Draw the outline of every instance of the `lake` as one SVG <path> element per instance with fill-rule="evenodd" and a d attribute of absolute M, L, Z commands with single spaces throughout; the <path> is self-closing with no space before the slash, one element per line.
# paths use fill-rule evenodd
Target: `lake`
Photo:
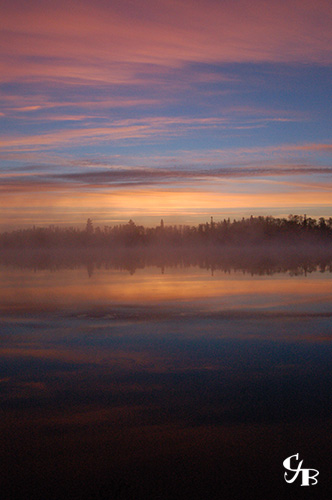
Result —
<path fill-rule="evenodd" d="M 319 498 L 326 498 L 331 485 L 332 405 L 332 277 L 330 265 L 268 268 L 222 265 L 194 265 L 179 263 L 131 266 L 86 260 L 85 264 L 39 264 L 35 262 L 1 265 L 0 303 L 1 319 L 0 381 L 3 487 L 9 498 L 58 499 L 226 499 Z M 318 484 L 302 488 L 300 476 L 292 483 L 285 482 L 283 460 L 298 453 L 303 467 L 319 470 Z"/>

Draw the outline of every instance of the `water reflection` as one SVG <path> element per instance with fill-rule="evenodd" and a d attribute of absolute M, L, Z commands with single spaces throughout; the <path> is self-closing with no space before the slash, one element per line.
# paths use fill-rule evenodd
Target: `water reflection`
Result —
<path fill-rule="evenodd" d="M 311 311 L 329 311 L 332 295 L 332 283 L 329 272 L 323 273 L 312 267 L 310 274 L 296 273 L 282 273 L 264 274 L 264 267 L 259 275 L 249 275 L 242 270 L 216 270 L 212 276 L 205 268 L 192 267 L 166 267 L 162 275 L 158 267 L 147 267 L 140 269 L 133 275 L 115 268 L 96 268 L 92 276 L 87 275 L 84 267 L 76 267 L 72 269 L 36 269 L 1 266 L 0 270 L 1 274 L 0 295 L 0 309 L 3 314 L 59 312 L 67 315 L 71 313 L 81 315 L 138 320 L 155 319 L 184 314 L 221 313 L 229 311 L 288 311 L 292 313 L 303 310 L 307 313 Z"/>
<path fill-rule="evenodd" d="M 298 452 L 308 465 L 320 471 L 320 480 L 315 491 L 319 498 L 327 498 L 331 465 L 331 356 L 332 281 L 330 272 L 321 273 L 317 268 L 307 275 L 284 273 L 250 275 L 239 270 L 228 272 L 216 268 L 213 276 L 203 267 L 165 267 L 162 275 L 160 267 L 142 267 L 132 274 L 114 267 L 96 266 L 90 278 L 83 265 L 67 269 L 16 267 L 1 266 L 0 298 L 1 302 L 0 398 L 3 417 L 0 426 L 5 447 L 1 454 L 4 465 L 8 498 L 168 499 L 275 498 L 298 495 L 298 488 L 290 490 L 283 478 L 282 462 L 288 456 Z"/>
<path fill-rule="evenodd" d="M 132 248 L 128 247 L 108 249 L 67 249 L 49 249 L 1 250 L 0 255 L 0 265 L 12 266 L 18 268 L 27 268 L 35 270 L 51 270 L 72 269 L 85 267 L 89 276 L 92 276 L 95 270 L 103 269 L 124 270 L 132 274 L 147 267 L 154 267 L 159 268 L 162 275 L 167 269 L 193 267 L 207 270 L 212 274 L 217 270 L 226 272 L 237 270 L 254 275 L 268 275 L 283 272 L 289 272 L 293 274 L 307 274 L 317 270 L 324 272 L 332 272 L 332 252 L 330 246 L 298 246 L 290 246 L 266 245 L 254 246 L 248 246 L 200 248 L 162 247 L 157 249 L 151 248 Z"/>

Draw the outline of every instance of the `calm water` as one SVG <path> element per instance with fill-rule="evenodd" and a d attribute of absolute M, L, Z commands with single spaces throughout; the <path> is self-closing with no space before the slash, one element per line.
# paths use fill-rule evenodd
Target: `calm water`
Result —
<path fill-rule="evenodd" d="M 2 449 L 1 456 L 5 498 L 64 499 L 223 499 L 326 498 L 332 483 L 332 369 L 332 274 L 321 270 L 261 273 L 194 267 L 144 267 L 131 271 L 89 264 L 70 268 L 38 268 L 1 266 L 0 303 L 1 319 L 0 384 Z M 303 467 L 319 469 L 317 486 L 301 487 L 299 479 L 290 485 L 284 481 L 283 460 L 297 452 L 304 461 Z"/>

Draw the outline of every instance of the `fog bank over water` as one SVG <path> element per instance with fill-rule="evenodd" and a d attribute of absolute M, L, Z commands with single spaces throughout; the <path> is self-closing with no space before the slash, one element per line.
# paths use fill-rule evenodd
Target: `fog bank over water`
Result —
<path fill-rule="evenodd" d="M 0 233 L 0 249 L 29 247 L 34 248 L 85 248 L 102 247 L 109 248 L 121 246 L 130 247 L 148 247 L 158 245 L 170 245 L 176 247 L 184 247 L 237 245 L 242 246 L 280 243 L 284 245 L 320 244 L 325 245 L 332 245 L 332 216 L 327 219 L 321 217 L 317 220 L 307 216 L 289 215 L 288 218 L 275 218 L 271 216 L 261 216 L 238 220 L 225 219 L 215 222 L 211 216 L 211 221 L 197 226 L 183 225 L 165 225 L 162 218 L 160 224 L 154 227 L 146 227 L 136 224 L 131 218 L 128 223 L 113 226 L 95 227 L 92 220 L 88 218 L 84 230 L 76 227 L 59 227 L 52 225 L 48 227 L 35 227 Z"/>
<path fill-rule="evenodd" d="M 230 219 L 216 222 L 211 218 L 211 222 L 194 226 L 183 225 L 175 226 L 165 226 L 163 220 L 156 227 L 146 227 L 137 225 L 131 219 L 127 224 L 114 226 L 95 227 L 92 220 L 88 218 L 84 230 L 71 227 L 62 228 L 51 226 L 47 228 L 35 227 L 0 234 L 0 263 L 33 268 L 62 268 L 86 265 L 90 274 L 93 270 L 93 266 L 129 270 L 132 274 L 137 269 L 153 265 L 161 268 L 178 266 L 183 267 L 198 266 L 209 270 L 220 269 L 226 271 L 238 269 L 253 273 L 265 273 L 285 271 L 302 272 L 306 273 L 319 267 L 322 271 L 331 269 L 332 247 L 332 218 L 316 220 L 305 216 L 291 215 L 287 218 L 253 217 L 231 222 Z"/>

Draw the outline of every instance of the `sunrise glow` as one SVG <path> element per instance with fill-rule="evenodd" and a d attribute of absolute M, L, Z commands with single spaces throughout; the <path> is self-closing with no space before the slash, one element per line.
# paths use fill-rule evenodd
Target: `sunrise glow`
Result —
<path fill-rule="evenodd" d="M 286 216 L 290 213 L 306 213 L 312 217 L 330 216 L 332 203 L 331 122 L 332 5 L 328 0 L 292 0 L 288 2 L 255 0 L 251 2 L 173 0 L 89 2 L 85 1 L 50 2 L 13 0 L 2 6 L 1 93 L 0 121 L 2 130 L 0 145 L 0 230 L 37 225 L 60 224 L 84 224 L 87 217 L 92 217 L 97 224 L 114 224 L 132 219 L 150 226 L 163 216 L 166 223 L 200 223 L 212 216 L 219 218 L 264 215 Z"/>

